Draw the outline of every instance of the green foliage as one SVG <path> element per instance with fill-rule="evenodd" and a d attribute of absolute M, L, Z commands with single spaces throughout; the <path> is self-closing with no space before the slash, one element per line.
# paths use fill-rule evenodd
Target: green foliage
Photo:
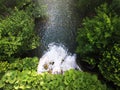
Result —
<path fill-rule="evenodd" d="M 120 62 L 120 53 L 117 49 L 118 49 L 120 48 L 120 17 L 119 17 L 112 11 L 111 11 L 107 5 L 108 4 L 103 4 L 96 10 L 97 14 L 94 18 L 90 19 L 91 18 L 87 18 L 83 20 L 83 27 L 79 29 L 77 39 L 78 44 L 77 51 L 80 55 L 82 59 L 83 60 L 94 66 L 99 66 L 99 68 L 104 77 L 105 77 L 109 80 L 114 82 L 114 84 L 120 85 L 120 70 L 119 63 L 116 62 Z M 107 58 L 109 57 L 105 56 L 110 54 L 112 57 Z M 111 70 L 115 70 L 115 72 L 113 71 Z M 110 53 L 113 52 L 115 53 Z M 114 48 L 118 48 L 116 49 Z"/>
<path fill-rule="evenodd" d="M 80 11 L 80 15 L 81 13 L 85 15 L 87 14 L 87 15 L 92 12 L 94 12 L 94 8 L 96 7 L 105 1 L 106 0 L 77 0 L 77 5 L 76 5 L 79 11 Z"/>
<path fill-rule="evenodd" d="M 42 18 L 40 17 L 45 18 L 47 17 L 47 14 L 45 12 L 47 7 L 41 3 L 39 4 L 41 5 L 33 4 L 35 5 L 33 11 L 32 9 L 32 13 L 33 17 L 38 18 Z"/>
<path fill-rule="evenodd" d="M 0 0 L 0 6 L 1 4 L 0 11 L 2 10 L 2 11 L 8 9 L 9 8 L 10 9 L 11 8 L 12 9 L 16 7 L 19 9 L 23 9 L 24 8 L 28 6 L 26 5 L 30 5 L 29 4 L 34 2 L 31 0 Z M 5 12 L 6 11 L 4 11 L 4 12 Z"/>
<path fill-rule="evenodd" d="M 0 0 L 0 15 L 4 15 L 8 13 L 9 9 L 7 9 L 7 3 L 5 3 L 9 0 Z"/>
<path fill-rule="evenodd" d="M 9 70 L 17 70 L 21 71 L 26 70 L 36 70 L 37 68 L 38 62 L 38 58 L 36 57 L 32 58 L 25 58 L 21 60 L 22 59 L 12 60 L 15 62 L 11 62 L 10 65 Z"/>
<path fill-rule="evenodd" d="M 0 61 L 0 79 L 7 71 L 12 70 L 22 71 L 25 70 L 31 70 L 29 71 L 34 70 L 36 70 L 37 69 L 38 59 L 39 58 L 33 57 L 35 58 L 31 58 L 17 59 L 13 58 L 13 59 L 9 61 L 13 61 L 9 63 L 7 61 L 3 62 L 4 61 Z"/>
<path fill-rule="evenodd" d="M 38 58 L 34 57 L 36 58 L 27 58 L 20 60 L 22 59 L 12 60 L 15 61 L 10 63 L 6 62 L 0 62 L 0 89 L 7 90 L 41 90 L 55 90 L 53 89 L 60 90 L 81 90 L 79 89 L 86 90 L 107 90 L 106 85 L 103 84 L 98 80 L 96 75 L 92 75 L 88 73 L 84 72 L 77 71 L 73 70 L 70 70 L 66 72 L 62 75 L 54 75 L 47 73 L 38 74 L 36 71 L 38 62 Z"/>
<path fill-rule="evenodd" d="M 113 0 L 112 3 L 112 7 L 111 8 L 115 10 L 118 15 L 120 15 L 120 0 Z"/>
<path fill-rule="evenodd" d="M 30 89 L 35 90 L 55 90 L 53 89 L 60 90 L 107 90 L 105 85 L 101 84 L 101 83 L 97 78 L 95 75 L 93 75 L 83 72 L 72 70 L 67 71 L 64 75 L 54 75 L 47 73 L 40 74 L 40 75 L 38 74 L 34 71 L 28 71 L 26 70 L 21 72 L 17 71 L 8 71 L 2 78 L 0 82 L 0 88 L 4 89 L 5 90 L 32 90 Z"/>
<path fill-rule="evenodd" d="M 28 7 L 29 4 L 32 3 L 32 0 L 0 0 L 0 5 L 1 7 L 0 7 L 0 11 L 1 13 L 0 14 L 4 17 L 4 16 L 8 16 L 12 10 L 13 11 L 15 7 L 19 9 L 24 9 L 25 7 Z M 24 7 L 24 8 L 23 8 Z"/>
<path fill-rule="evenodd" d="M 85 59 L 88 60 L 87 57 L 86 58 L 85 55 L 86 55 L 90 57 L 91 59 L 92 60 L 88 59 L 91 61 L 88 61 L 91 64 L 96 64 L 97 62 L 96 58 L 97 59 L 98 59 L 101 53 L 99 52 L 102 51 L 100 52 L 104 51 L 104 50 L 106 46 L 106 44 L 108 44 L 109 37 L 111 37 L 111 33 L 113 32 L 113 28 L 111 18 L 112 17 L 107 15 L 108 12 L 106 8 L 106 5 L 103 5 L 103 6 L 97 9 L 97 16 L 95 16 L 95 17 L 91 19 L 87 18 L 83 20 L 83 27 L 79 29 L 77 39 L 78 45 L 79 43 L 77 50 L 78 54 L 79 52 L 80 54 L 83 58 L 85 57 Z M 95 54 L 97 55 L 94 55 Z"/>
<path fill-rule="evenodd" d="M 10 16 L 0 22 L 0 60 L 8 60 L 5 58 L 11 57 L 16 55 L 20 55 L 28 50 L 30 50 L 36 48 L 37 45 L 38 47 L 38 38 L 36 34 L 35 36 L 34 26 L 34 22 L 32 18 L 25 12 L 21 10 L 21 11 L 16 10 L 16 12 L 15 12 Z"/>
<path fill-rule="evenodd" d="M 16 3 L 16 7 L 20 9 L 23 9 L 24 8 L 31 3 L 33 3 L 33 1 L 31 0 L 16 0 L 15 3 Z"/>
<path fill-rule="evenodd" d="M 0 80 L 1 78 L 5 73 L 6 72 L 7 72 L 10 65 L 9 64 L 7 61 L 3 62 L 0 61 Z"/>
<path fill-rule="evenodd" d="M 45 4 L 44 6 L 41 2 L 39 6 L 38 1 L 34 1 L 33 3 L 33 0 L 17 0 L 16 3 L 16 7 L 19 9 L 23 9 L 30 14 L 35 18 L 45 17 L 46 15 L 46 13 L 44 11 L 46 7 L 45 8 Z"/>
<path fill-rule="evenodd" d="M 0 7 L 1 5 L 0 10 L 1 14 L 0 12 L 1 17 L 7 16 L 10 15 L 11 11 L 14 11 L 15 7 L 16 8 L 19 10 L 23 10 L 28 13 L 30 14 L 28 15 L 32 15 L 34 18 L 38 18 L 46 16 L 45 11 L 44 13 L 45 6 L 41 4 L 39 5 L 37 5 L 37 1 L 29 0 L 0 0 Z"/>
<path fill-rule="evenodd" d="M 113 48 L 111 48 L 111 50 L 106 51 L 103 53 L 103 57 L 99 65 L 99 68 L 101 72 L 104 76 L 104 77 L 110 81 L 113 81 L 114 83 L 115 84 L 119 86 L 120 86 L 120 44 L 118 45 L 115 44 Z"/>

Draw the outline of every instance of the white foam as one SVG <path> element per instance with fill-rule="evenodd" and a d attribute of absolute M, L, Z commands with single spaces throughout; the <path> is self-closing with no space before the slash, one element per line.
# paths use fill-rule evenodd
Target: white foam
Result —
<path fill-rule="evenodd" d="M 48 49 L 45 53 L 40 59 L 37 70 L 38 73 L 47 72 L 49 72 L 53 74 L 57 74 L 64 73 L 64 71 L 66 71 L 70 69 L 76 69 L 81 70 L 77 64 L 76 61 L 76 57 L 75 53 L 74 55 L 69 54 L 63 45 L 58 45 L 54 43 L 50 43 L 52 44 L 49 44 Z"/>

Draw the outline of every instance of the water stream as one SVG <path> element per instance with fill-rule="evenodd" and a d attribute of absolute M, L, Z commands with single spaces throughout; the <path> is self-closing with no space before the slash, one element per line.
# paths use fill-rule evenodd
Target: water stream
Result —
<path fill-rule="evenodd" d="M 76 32 L 78 25 L 79 21 L 78 19 L 78 15 L 75 8 L 75 0 L 38 0 L 38 3 L 42 3 L 43 4 L 47 7 L 46 10 L 47 17 L 48 17 L 45 23 L 41 25 L 38 23 L 37 25 L 40 37 L 41 37 L 41 45 L 40 50 L 39 48 L 38 53 L 40 53 L 39 50 L 43 52 L 42 53 L 43 55 L 40 60 L 38 67 L 38 71 L 39 73 L 41 72 L 48 71 L 54 73 L 60 73 L 71 68 L 76 69 L 76 68 L 80 70 L 80 68 L 78 68 L 78 66 L 76 62 L 76 55 L 72 53 L 74 53 L 75 52 L 76 42 L 75 43 Z"/>

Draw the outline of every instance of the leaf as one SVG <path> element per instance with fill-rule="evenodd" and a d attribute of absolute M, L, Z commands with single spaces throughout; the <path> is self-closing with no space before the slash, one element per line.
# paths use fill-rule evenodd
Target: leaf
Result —
<path fill-rule="evenodd" d="M 0 82 L 0 88 L 3 88 L 5 85 L 5 83 L 1 81 Z"/>

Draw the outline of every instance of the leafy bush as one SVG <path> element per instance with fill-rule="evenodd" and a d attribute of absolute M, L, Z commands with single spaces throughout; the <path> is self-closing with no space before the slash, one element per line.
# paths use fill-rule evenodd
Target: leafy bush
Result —
<path fill-rule="evenodd" d="M 97 78 L 95 75 L 92 75 L 85 72 L 76 71 L 74 70 L 70 70 L 64 73 L 66 74 L 62 75 L 53 75 L 48 73 L 44 73 L 39 75 L 34 71 L 26 71 L 28 70 L 20 72 L 18 71 L 8 71 L 3 77 L 0 82 L 0 88 L 4 89 L 5 90 L 32 90 L 30 89 L 37 90 L 55 90 L 53 89 L 60 90 L 107 90 L 105 85 L 101 84 L 101 83 Z"/>
<path fill-rule="evenodd" d="M 85 16 L 94 12 L 94 8 L 95 8 L 101 4 L 102 3 L 106 1 L 104 0 L 77 0 L 77 5 L 76 5 L 78 9 L 78 11 L 79 11 L 81 15 L 82 13 L 84 17 Z"/>
<path fill-rule="evenodd" d="M 38 60 L 38 58 L 36 57 L 32 58 L 28 58 L 20 59 L 16 58 L 18 59 L 13 58 L 11 61 L 13 61 L 9 63 L 6 61 L 0 61 L 0 79 L 7 71 L 12 70 L 22 71 L 25 70 L 31 70 L 29 71 L 33 70 L 37 70 Z"/>
<path fill-rule="evenodd" d="M 120 14 L 120 0 L 113 0 L 112 3 L 112 9 L 114 9 L 119 16 Z"/>
<path fill-rule="evenodd" d="M 33 3 L 33 0 L 17 0 L 16 2 L 16 6 L 18 9 L 22 9 L 29 13 L 30 14 L 35 18 L 45 17 L 46 15 L 46 13 L 44 11 L 46 7 L 44 7 L 46 6 L 41 3 L 38 4 L 38 1 L 34 1 Z M 40 5 L 39 6 L 39 4 L 40 4 Z"/>
<path fill-rule="evenodd" d="M 104 76 L 104 77 L 110 81 L 113 81 L 114 83 L 115 84 L 119 86 L 120 86 L 120 44 L 118 45 L 115 44 L 113 48 L 110 49 L 112 50 L 106 51 L 103 53 L 103 57 L 99 65 L 99 68 L 101 72 Z"/>
<path fill-rule="evenodd" d="M 37 1 L 29 0 L 0 0 L 0 7 L 1 5 L 0 9 L 0 13 L 1 11 L 0 16 L 1 18 L 5 16 L 9 16 L 11 13 L 12 10 L 13 12 L 16 7 L 18 10 L 23 10 L 28 13 L 30 14 L 28 15 L 31 15 L 35 18 L 45 17 L 46 15 L 46 13 L 44 11 L 45 7 L 46 9 L 45 5 L 41 4 L 39 6 Z"/>
<path fill-rule="evenodd" d="M 16 56 L 20 56 L 20 55 L 28 50 L 30 50 L 36 48 L 38 45 L 38 38 L 36 34 L 35 36 L 34 26 L 34 22 L 32 18 L 25 12 L 21 10 L 22 11 L 17 11 L 16 9 L 16 12 L 15 12 L 10 16 L 0 22 L 0 60 L 7 60 L 7 58 L 14 56 L 12 55 Z"/>
<path fill-rule="evenodd" d="M 10 63 L 9 71 L 10 70 L 17 70 L 21 71 L 26 70 L 37 70 L 38 62 L 38 58 L 36 57 L 32 58 L 25 58 L 21 60 L 22 59 L 12 60 L 15 62 Z"/>
<path fill-rule="evenodd" d="M 7 72 L 10 65 L 9 64 L 7 61 L 3 62 L 0 61 L 0 80 L 5 73 L 6 72 Z"/>
<path fill-rule="evenodd" d="M 83 20 L 83 27 L 79 29 L 77 39 L 78 44 L 77 51 L 80 55 L 83 61 L 87 62 L 92 65 L 98 67 L 99 65 L 99 68 L 104 77 L 111 81 L 112 81 L 119 86 L 120 84 L 120 66 L 119 68 L 120 64 L 116 62 L 120 62 L 120 53 L 117 49 L 118 49 L 120 48 L 120 17 L 119 17 L 111 10 L 109 8 L 107 5 L 108 4 L 103 4 L 96 10 L 97 14 L 94 18 L 90 19 L 91 18 L 87 18 Z M 112 55 L 109 57 L 105 56 L 107 55 Z M 118 48 L 116 49 L 114 48 Z M 114 70 L 116 71 L 113 71 Z"/>
<path fill-rule="evenodd" d="M 21 8 L 25 6 L 28 7 L 31 2 L 32 4 L 32 0 L 0 0 L 0 7 L 1 5 L 0 9 L 0 13 L 1 11 L 0 16 L 1 14 L 4 18 L 4 16 L 8 16 L 13 9 L 14 11 L 15 6 L 16 7 L 19 9 L 23 9 Z"/>
<path fill-rule="evenodd" d="M 6 1 L 8 0 L 0 0 L 0 15 L 4 15 L 8 13 L 7 12 L 10 10 L 8 9 L 7 8 Z"/>
<path fill-rule="evenodd" d="M 31 3 L 33 3 L 33 0 L 0 0 L 0 6 L 1 4 L 0 10 L 2 10 L 2 11 L 7 9 L 8 8 L 12 8 L 10 9 L 17 7 L 19 9 L 23 9 L 23 7 L 27 6 Z"/>

